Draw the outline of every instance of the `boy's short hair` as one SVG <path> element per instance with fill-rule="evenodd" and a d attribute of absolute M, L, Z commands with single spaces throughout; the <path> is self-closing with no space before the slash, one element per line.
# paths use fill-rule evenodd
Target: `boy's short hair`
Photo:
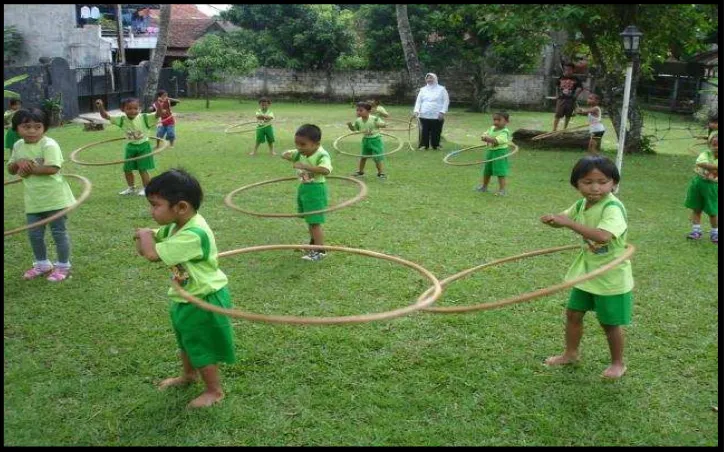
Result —
<path fill-rule="evenodd" d="M 313 142 L 317 143 L 321 141 L 322 134 L 321 130 L 318 126 L 311 124 L 305 124 L 300 126 L 295 133 L 295 136 L 305 137 Z"/>
<path fill-rule="evenodd" d="M 509 121 L 509 115 L 507 112 L 503 111 L 500 111 L 493 113 L 493 118 L 497 116 L 502 118 L 506 121 Z"/>
<path fill-rule="evenodd" d="M 22 101 L 19 99 L 11 99 L 9 102 L 9 106 L 20 105 L 22 105 Z"/>
<path fill-rule="evenodd" d="M 591 171 L 597 169 L 607 177 L 615 182 L 615 184 L 618 184 L 620 180 L 620 173 L 614 162 L 607 157 L 598 155 L 594 156 L 586 156 L 580 159 L 573 167 L 570 179 L 570 183 L 573 187 L 577 188 L 578 181 Z"/>
<path fill-rule="evenodd" d="M 186 201 L 198 212 L 203 198 L 203 191 L 197 179 L 183 169 L 173 168 L 152 178 L 149 182 L 145 189 L 146 196 L 155 195 L 168 201 L 171 207 L 182 201 Z"/>
<path fill-rule="evenodd" d="M 134 97 L 126 97 L 128 98 L 123 98 L 120 103 L 120 107 L 121 109 L 125 108 L 126 105 L 130 103 L 137 102 L 140 106 L 140 101 L 138 98 Z"/>
<path fill-rule="evenodd" d="M 42 123 L 45 131 L 49 130 L 49 118 L 42 110 L 35 108 L 30 109 L 20 109 L 13 115 L 12 120 L 12 130 L 17 132 L 17 126 L 24 123 L 33 122 L 37 122 Z"/>
<path fill-rule="evenodd" d="M 258 103 L 261 104 L 262 102 L 271 103 L 271 101 L 270 99 L 266 97 L 263 97 L 259 99 Z"/>
<path fill-rule="evenodd" d="M 157 92 L 157 97 L 161 97 L 162 95 L 166 95 L 168 94 L 166 90 L 162 89 L 159 89 Z"/>
<path fill-rule="evenodd" d="M 357 108 L 363 108 L 369 111 L 371 111 L 372 107 L 372 105 L 370 102 L 366 101 L 360 101 L 362 102 L 358 102 L 356 105 Z"/>

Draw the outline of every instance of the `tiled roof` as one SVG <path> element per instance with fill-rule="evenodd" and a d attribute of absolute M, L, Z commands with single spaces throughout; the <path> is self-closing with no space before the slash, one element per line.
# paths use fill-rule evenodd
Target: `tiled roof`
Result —
<path fill-rule="evenodd" d="M 210 17 L 198 9 L 195 5 L 191 4 L 173 4 L 171 12 L 171 20 L 178 19 L 207 19 Z M 160 10 L 152 9 L 154 10 L 150 10 L 150 16 L 155 19 L 159 18 Z"/>
<path fill-rule="evenodd" d="M 188 48 L 198 39 L 205 34 L 207 30 L 214 22 L 212 18 L 200 19 L 174 19 L 172 15 L 169 39 L 168 48 Z"/>

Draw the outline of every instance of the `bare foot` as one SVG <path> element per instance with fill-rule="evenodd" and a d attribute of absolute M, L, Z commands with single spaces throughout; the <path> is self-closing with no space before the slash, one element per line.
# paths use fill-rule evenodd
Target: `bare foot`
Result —
<path fill-rule="evenodd" d="M 625 373 L 627 369 L 626 365 L 620 364 L 616 365 L 612 364 L 603 372 L 602 377 L 610 379 L 617 379 L 622 377 Z"/>
<path fill-rule="evenodd" d="M 250 152 L 249 155 L 251 156 L 255 156 L 256 153 L 254 152 Z"/>
<path fill-rule="evenodd" d="M 176 377 L 168 378 L 162 381 L 158 386 L 158 390 L 164 390 L 168 388 L 168 387 L 177 386 L 187 385 L 192 383 L 196 381 L 196 378 L 191 378 L 184 376 L 180 377 Z"/>
<path fill-rule="evenodd" d="M 270 155 L 275 156 L 277 155 L 277 153 L 273 151 L 272 151 Z"/>
<path fill-rule="evenodd" d="M 207 392 L 209 391 L 203 393 L 198 397 L 190 402 L 187 406 L 187 408 L 197 408 L 208 407 L 220 401 L 224 398 L 224 392 Z"/>
<path fill-rule="evenodd" d="M 555 366 L 573 364 L 577 362 L 578 358 L 574 356 L 573 357 L 565 355 L 559 355 L 547 358 L 545 361 L 545 365 L 550 366 Z"/>

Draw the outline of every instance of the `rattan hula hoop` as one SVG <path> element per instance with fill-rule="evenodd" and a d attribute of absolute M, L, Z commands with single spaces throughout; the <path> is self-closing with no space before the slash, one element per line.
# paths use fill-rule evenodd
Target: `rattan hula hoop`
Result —
<path fill-rule="evenodd" d="M 473 162 L 466 162 L 462 163 L 450 162 L 449 159 L 455 155 L 459 154 L 463 152 L 479 148 L 487 147 L 487 144 L 482 145 L 478 145 L 466 148 L 456 151 L 450 153 L 444 157 L 443 162 L 449 165 L 456 166 L 469 166 L 483 164 L 508 157 L 518 152 L 519 148 L 515 143 L 511 142 L 509 143 L 513 148 L 513 150 L 504 155 L 490 159 Z"/>
<path fill-rule="evenodd" d="M 72 152 L 69 159 L 76 164 L 88 166 L 103 166 L 119 164 L 142 159 L 155 155 L 165 150 L 169 147 L 169 143 L 167 140 L 151 136 L 148 136 L 149 139 L 154 139 L 163 143 L 160 148 L 145 155 L 131 158 L 106 162 L 85 162 L 77 159 L 77 155 L 81 152 L 91 147 L 98 145 L 116 141 L 127 140 L 127 138 L 123 137 L 108 139 L 85 145 Z"/>
<path fill-rule="evenodd" d="M 327 213 L 347 207 L 360 201 L 366 197 L 368 190 L 367 185 L 362 181 L 352 177 L 336 176 L 325 176 L 328 178 L 344 180 L 352 182 L 360 186 L 360 193 L 353 198 L 331 207 L 325 209 L 307 212 L 290 214 L 268 213 L 259 213 L 243 209 L 232 203 L 231 198 L 237 193 L 254 187 L 279 182 L 291 180 L 298 180 L 298 177 L 287 177 L 274 179 L 251 184 L 237 189 L 229 193 L 224 199 L 224 204 L 229 208 L 251 215 L 259 217 L 289 218 L 294 217 L 301 217 L 318 214 Z"/>
<path fill-rule="evenodd" d="M 383 132 L 377 132 L 381 135 L 391 137 L 398 140 L 398 147 L 391 151 L 380 154 L 372 155 L 365 155 L 348 153 L 340 150 L 338 147 L 338 143 L 340 140 L 349 136 L 363 134 L 363 132 L 356 131 L 354 132 L 350 132 L 341 136 L 334 140 L 332 147 L 341 154 L 350 156 L 354 157 L 365 158 L 372 158 L 390 155 L 401 150 L 404 146 L 404 142 L 398 137 L 394 135 Z"/>
<path fill-rule="evenodd" d="M 432 304 L 442 293 L 442 287 L 437 278 L 428 270 L 416 263 L 393 256 L 367 250 L 335 246 L 301 245 L 263 245 L 227 251 L 218 254 L 218 258 L 240 254 L 261 251 L 293 249 L 324 250 L 346 252 L 383 259 L 403 265 L 416 270 L 432 282 L 432 287 L 426 290 L 424 294 L 419 296 L 415 303 L 405 307 L 379 313 L 344 316 L 325 317 L 305 316 L 270 315 L 257 314 L 234 309 L 222 308 L 208 303 L 194 296 L 182 289 L 176 281 L 172 279 L 172 286 L 184 299 L 202 309 L 236 318 L 263 322 L 306 325 L 310 324 L 325 325 L 359 323 L 377 320 L 383 320 L 401 316 L 421 309 Z"/>
<path fill-rule="evenodd" d="M 421 130 L 418 116 L 413 115 L 410 118 L 408 126 L 408 146 L 409 150 L 414 151 L 419 148 L 421 140 Z M 416 123 L 416 127 L 418 130 L 418 134 L 417 145 L 413 147 L 412 140 L 412 132 L 413 128 L 412 125 L 413 119 Z"/>
<path fill-rule="evenodd" d="M 70 177 L 78 179 L 84 184 L 83 191 L 79 197 L 77 198 L 75 203 L 60 211 L 52 215 L 37 222 L 17 228 L 6 231 L 4 231 L 4 236 L 8 236 L 29 229 L 49 223 L 65 215 L 80 206 L 90 195 L 92 186 L 91 181 L 82 176 L 70 174 L 64 174 L 63 177 Z M 23 179 L 17 179 L 4 183 L 7 185 L 18 182 Z"/>
<path fill-rule="evenodd" d="M 456 313 L 494 309 L 513 304 L 529 301 L 552 294 L 594 278 L 612 269 L 630 257 L 636 249 L 633 245 L 627 244 L 625 251 L 622 255 L 603 266 L 595 270 L 568 281 L 494 302 L 465 306 L 439 307 L 427 307 L 422 310 L 438 313 Z M 452 282 L 478 270 L 501 264 L 539 255 L 549 254 L 561 251 L 580 248 L 579 244 L 562 246 L 538 250 L 496 260 L 459 272 L 441 281 L 443 287 Z"/>
<path fill-rule="evenodd" d="M 688 148 L 687 147 L 687 151 L 691 154 L 696 155 L 698 156 L 702 151 L 697 151 L 693 148 L 697 147 L 701 147 L 704 146 L 708 147 L 709 143 L 708 141 L 704 142 L 699 142 L 695 143 Z"/>
<path fill-rule="evenodd" d="M 418 127 L 417 123 L 414 123 L 414 127 L 412 121 L 409 119 L 414 119 L 414 115 L 412 118 L 405 120 L 390 118 L 385 119 L 386 122 L 393 121 L 391 122 L 396 122 L 404 124 L 407 124 L 407 127 L 403 128 L 386 128 L 383 130 L 388 131 L 410 131 L 410 129 Z"/>
<path fill-rule="evenodd" d="M 245 133 L 253 131 L 259 128 L 263 128 L 267 127 L 272 126 L 272 123 L 263 124 L 261 125 L 256 121 L 249 121 L 240 123 L 230 126 L 225 129 L 224 133 L 230 134 L 237 133 Z M 255 123 L 256 127 L 243 130 L 239 131 L 235 131 L 234 129 L 242 126 L 249 125 Z"/>
<path fill-rule="evenodd" d="M 545 138 L 549 138 L 549 137 L 568 132 L 585 128 L 590 126 L 587 124 L 583 124 L 585 125 L 581 125 L 573 127 L 546 133 L 540 134 L 535 136 L 531 138 L 532 141 L 536 141 Z"/>

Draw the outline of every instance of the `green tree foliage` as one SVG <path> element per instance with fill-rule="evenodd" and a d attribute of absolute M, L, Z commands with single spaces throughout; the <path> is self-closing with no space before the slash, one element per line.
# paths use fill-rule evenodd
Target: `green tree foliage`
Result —
<path fill-rule="evenodd" d="M 15 26 L 4 26 L 4 61 L 7 65 L 13 63 L 23 50 L 23 37 L 17 30 Z"/>
<path fill-rule="evenodd" d="M 209 96 L 209 83 L 222 80 L 226 77 L 232 75 L 243 75 L 248 73 L 259 66 L 256 57 L 251 53 L 229 48 L 221 37 L 215 34 L 209 34 L 196 41 L 188 51 L 189 57 L 186 61 L 174 61 L 173 69 L 189 73 L 189 81 L 204 83 L 207 109 L 210 105 Z"/>

